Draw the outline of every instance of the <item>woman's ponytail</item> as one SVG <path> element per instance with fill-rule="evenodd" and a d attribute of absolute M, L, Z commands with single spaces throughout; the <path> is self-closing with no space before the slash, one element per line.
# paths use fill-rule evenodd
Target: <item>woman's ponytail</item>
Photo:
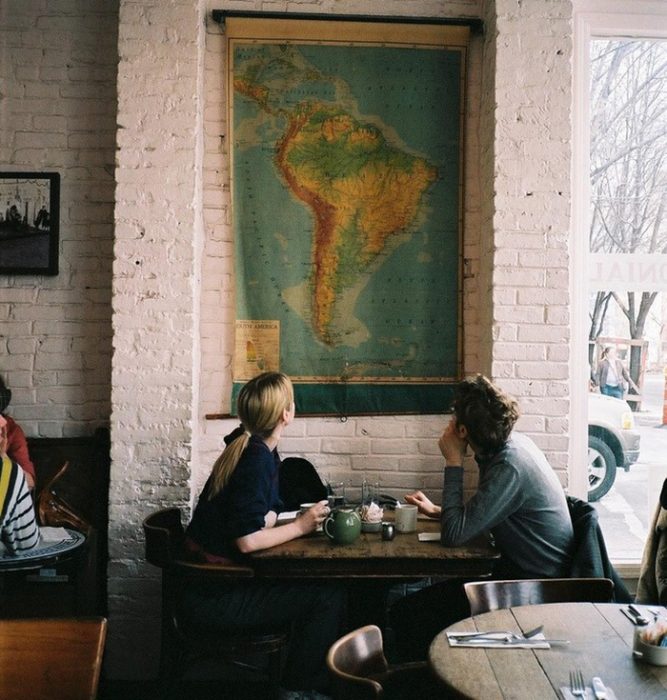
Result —
<path fill-rule="evenodd" d="M 243 452 L 247 446 L 250 436 L 250 432 L 244 431 L 225 448 L 213 465 L 211 487 L 208 496 L 209 500 L 213 499 L 222 489 L 228 481 L 237 465 Z"/>

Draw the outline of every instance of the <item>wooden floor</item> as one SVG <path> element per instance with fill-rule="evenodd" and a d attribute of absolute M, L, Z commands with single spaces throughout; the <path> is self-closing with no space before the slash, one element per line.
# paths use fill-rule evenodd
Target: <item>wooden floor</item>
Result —
<path fill-rule="evenodd" d="M 98 695 L 98 700 L 180 700 L 184 698 L 191 700 L 268 700 L 269 696 L 266 690 L 254 684 L 249 685 L 239 682 L 217 681 L 193 681 L 180 683 L 165 695 L 161 694 L 158 684 L 154 681 L 109 681 L 101 680 Z"/>

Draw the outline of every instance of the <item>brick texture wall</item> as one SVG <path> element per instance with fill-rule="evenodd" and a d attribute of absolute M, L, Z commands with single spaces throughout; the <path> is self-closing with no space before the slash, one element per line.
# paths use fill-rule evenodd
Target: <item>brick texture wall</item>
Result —
<path fill-rule="evenodd" d="M 442 2 L 438 0 L 316 0 L 306 3 L 245 1 L 179 0 L 169 1 L 6 0 L 0 7 L 3 82 L 0 97 L 2 167 L 58 170 L 63 175 L 61 273 L 57 278 L 4 278 L 1 283 L 3 370 L 16 388 L 15 413 L 33 435 L 79 434 L 109 419 L 112 428 L 110 620 L 105 672 L 115 678 L 148 677 L 157 669 L 159 589 L 157 572 L 143 561 L 142 518 L 155 507 L 177 504 L 188 510 L 235 420 L 207 421 L 204 414 L 229 411 L 234 279 L 229 205 L 224 78 L 225 36 L 209 15 L 213 8 L 427 17 L 482 16 L 486 32 L 471 42 L 467 107 L 464 318 L 466 372 L 484 371 L 518 396 L 524 412 L 521 426 L 541 444 L 564 480 L 567 449 L 569 171 L 571 8 L 569 0 Z M 308 456 L 324 474 L 359 482 L 364 473 L 397 495 L 418 486 L 438 496 L 442 466 L 436 444 L 443 416 L 295 420 L 284 439 L 282 453 Z M 474 469 L 468 469 L 468 487 L 474 486 Z"/>
<path fill-rule="evenodd" d="M 495 102 L 493 173 L 494 200 L 490 223 L 485 235 L 491 298 L 489 328 L 493 340 L 490 373 L 506 390 L 519 398 L 523 416 L 518 427 L 527 433 L 548 453 L 549 460 L 565 485 L 567 478 L 570 353 L 569 275 L 571 120 L 572 3 L 568 1 L 519 3 L 514 0 L 495 0 L 494 94 Z"/>
<path fill-rule="evenodd" d="M 205 68 L 206 104 L 205 112 L 204 195 L 206 238 L 202 284 L 202 370 L 201 405 L 204 414 L 229 412 L 230 407 L 234 312 L 233 234 L 230 227 L 230 202 L 225 90 L 225 41 L 223 29 L 209 18 L 207 24 Z M 297 454 L 312 460 L 321 474 L 359 486 L 364 476 L 380 482 L 384 490 L 397 496 L 414 487 L 424 488 L 439 498 L 442 465 L 436 443 L 443 426 L 443 416 L 349 418 L 344 423 L 335 418 L 297 420 L 288 429 L 280 446 L 283 454 Z M 479 116 L 480 112 L 483 38 L 475 35 L 471 40 L 467 89 L 467 121 L 465 163 L 466 186 L 464 251 L 471 277 L 465 283 L 464 304 L 465 337 L 464 344 L 464 363 L 467 372 L 488 371 L 481 363 L 478 288 L 475 272 L 478 266 L 481 205 L 479 171 Z M 317 3 L 314 9 L 323 13 L 417 16 L 479 16 L 480 2 L 442 3 L 438 6 L 416 1 L 373 5 L 362 2 Z M 223 443 L 221 438 L 237 425 L 236 421 L 204 421 L 200 415 L 201 440 L 198 464 L 193 467 L 193 495 L 200 490 Z M 241 3 L 231 3 L 226 9 L 261 9 Z"/>
<path fill-rule="evenodd" d="M 0 5 L 0 62 L 2 66 L 0 88 L 0 171 L 59 171 L 61 182 L 59 276 L 0 276 L 0 371 L 14 392 L 10 411 L 29 435 L 51 437 L 87 435 L 108 422 L 110 406 L 111 309 L 111 275 L 113 239 L 114 163 L 116 116 L 117 2 L 93 0 L 89 3 L 5 0 Z"/>
<path fill-rule="evenodd" d="M 197 2 L 146 3 L 121 1 L 119 15 L 118 138 L 113 295 L 112 455 L 110 514 L 109 604 L 113 622 L 110 627 L 106 661 L 109 674 L 123 676 L 153 672 L 158 634 L 160 592 L 156 570 L 144 562 L 141 523 L 147 514 L 159 506 L 187 506 L 190 498 L 188 482 L 197 438 L 193 420 L 198 395 L 199 289 L 202 228 L 201 186 L 203 11 Z M 136 665 L 137 655 L 148 660 L 145 666 Z"/>

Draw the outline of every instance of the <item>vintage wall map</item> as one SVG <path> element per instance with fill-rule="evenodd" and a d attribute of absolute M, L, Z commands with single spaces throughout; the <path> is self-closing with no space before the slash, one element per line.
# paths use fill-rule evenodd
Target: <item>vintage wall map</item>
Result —
<path fill-rule="evenodd" d="M 420 411 L 446 408 L 438 404 L 443 385 L 458 378 L 460 370 L 460 274 L 462 82 L 465 55 L 462 50 L 436 46 L 370 45 L 342 41 L 317 43 L 238 39 L 230 40 L 233 222 L 235 241 L 237 306 L 234 379 L 238 384 L 267 369 L 281 369 L 297 382 L 301 411 L 343 413 Z"/>

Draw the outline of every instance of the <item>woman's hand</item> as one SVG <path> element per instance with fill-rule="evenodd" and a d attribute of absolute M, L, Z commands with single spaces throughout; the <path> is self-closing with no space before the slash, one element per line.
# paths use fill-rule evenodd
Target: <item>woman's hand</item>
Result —
<path fill-rule="evenodd" d="M 410 504 L 418 507 L 419 512 L 433 519 L 439 519 L 441 514 L 441 507 L 436 505 L 420 491 L 417 491 L 413 493 L 405 496 L 405 501 Z"/>
<path fill-rule="evenodd" d="M 316 503 L 302 514 L 298 516 L 295 522 L 302 531 L 303 535 L 307 534 L 316 530 L 318 526 L 322 525 L 325 519 L 330 514 L 330 509 L 328 505 L 328 500 L 324 499 Z"/>
<path fill-rule="evenodd" d="M 244 554 L 266 549 L 279 545 L 312 532 L 322 523 L 330 511 L 327 500 L 322 500 L 315 504 L 304 513 L 292 521 L 281 525 L 268 526 L 236 539 L 235 543 L 239 551 Z M 270 521 L 269 512 L 265 517 L 265 522 Z"/>

